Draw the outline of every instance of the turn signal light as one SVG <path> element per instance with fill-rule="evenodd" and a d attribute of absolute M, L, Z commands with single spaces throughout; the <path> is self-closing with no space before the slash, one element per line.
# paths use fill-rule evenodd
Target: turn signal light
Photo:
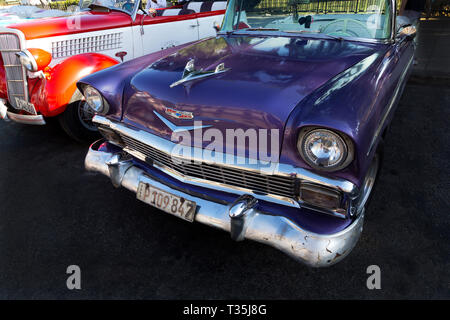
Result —
<path fill-rule="evenodd" d="M 332 210 L 340 208 L 341 198 L 339 192 L 330 189 L 315 185 L 311 184 L 302 184 L 300 187 L 300 200 L 308 204 L 321 208 Z"/>

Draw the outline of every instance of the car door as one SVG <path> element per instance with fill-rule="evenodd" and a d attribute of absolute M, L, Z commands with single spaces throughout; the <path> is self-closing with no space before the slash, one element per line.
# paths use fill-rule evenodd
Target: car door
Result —
<path fill-rule="evenodd" d="M 218 1 L 212 2 L 208 1 L 203 4 L 200 8 L 200 10 L 197 15 L 198 23 L 199 27 L 198 29 L 199 35 L 199 39 L 208 37 L 215 36 L 216 32 L 214 28 L 215 24 L 221 26 L 225 12 L 227 1 Z"/>
<path fill-rule="evenodd" d="M 137 17 L 135 26 L 133 27 L 135 36 L 140 38 L 138 45 L 142 54 L 143 55 L 162 50 L 171 47 L 194 41 L 199 39 L 197 18 L 195 12 L 185 11 L 182 9 L 177 9 L 171 8 L 158 10 L 158 15 L 154 17 L 146 15 L 139 17 Z"/>

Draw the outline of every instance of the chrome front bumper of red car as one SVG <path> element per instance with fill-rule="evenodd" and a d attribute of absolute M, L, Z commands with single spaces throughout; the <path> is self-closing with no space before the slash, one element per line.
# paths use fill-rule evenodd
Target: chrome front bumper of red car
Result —
<path fill-rule="evenodd" d="M 10 120 L 18 123 L 36 125 L 45 125 L 46 123 L 43 116 L 41 115 L 37 115 L 19 114 L 8 111 L 8 107 L 6 105 L 6 101 L 2 99 L 0 99 L 0 119 L 6 120 L 6 121 Z"/>

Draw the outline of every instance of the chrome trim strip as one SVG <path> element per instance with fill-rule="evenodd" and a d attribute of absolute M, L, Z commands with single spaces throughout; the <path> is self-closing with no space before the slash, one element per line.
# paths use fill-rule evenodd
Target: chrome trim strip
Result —
<path fill-rule="evenodd" d="M 307 231 L 299 225 L 284 217 L 276 215 L 268 215 L 250 206 L 240 217 L 243 221 L 243 228 L 237 228 L 238 234 L 234 239 L 239 240 L 247 238 L 273 247 L 285 253 L 300 262 L 313 267 L 323 267 L 333 265 L 346 257 L 357 243 L 363 228 L 364 212 L 359 215 L 347 228 L 335 234 L 323 235 Z M 120 185 L 136 193 L 140 181 L 147 183 L 157 188 L 196 203 L 198 209 L 195 217 L 195 221 L 229 232 L 232 232 L 232 217 L 230 217 L 230 210 L 236 203 L 223 204 L 211 201 L 173 188 L 154 179 L 137 166 L 130 166 L 128 161 L 112 161 L 115 154 L 94 150 L 92 145 L 85 158 L 85 166 L 87 170 L 98 172 L 110 177 L 113 181 L 120 182 Z M 113 163 L 115 167 L 125 166 L 123 171 L 118 168 L 110 170 L 107 163 Z M 111 174 L 121 175 L 113 178 Z"/>
<path fill-rule="evenodd" d="M 319 184 L 342 191 L 352 197 L 356 197 L 358 193 L 358 187 L 351 182 L 343 179 L 333 178 L 329 178 L 315 173 L 305 169 L 282 163 L 272 163 L 266 167 L 262 167 L 258 164 L 253 165 L 248 163 L 247 159 L 233 155 L 227 155 L 232 161 L 218 162 L 217 159 L 226 159 L 226 155 L 220 152 L 215 153 L 215 158 L 202 157 L 200 158 L 196 155 L 203 155 L 203 149 L 194 147 L 190 147 L 193 161 L 209 163 L 221 166 L 225 166 L 241 170 L 247 170 L 261 173 L 267 175 L 272 175 L 287 176 L 310 182 Z M 142 130 L 128 127 L 121 123 L 114 122 L 101 115 L 96 115 L 92 121 L 96 124 L 109 127 L 118 132 L 129 136 L 137 140 L 142 142 L 170 155 L 174 147 L 178 145 L 171 141 L 162 138 Z"/>
<path fill-rule="evenodd" d="M 370 145 L 368 151 L 366 155 L 367 157 L 372 152 L 376 142 L 384 127 L 386 121 L 388 117 L 391 113 L 396 101 L 405 77 L 414 59 L 414 55 L 413 55 L 407 65 L 400 77 L 396 87 L 394 91 L 394 93 L 388 105 L 383 114 L 382 119 L 379 126 L 378 126 Z"/>
<path fill-rule="evenodd" d="M 396 30 L 396 10 L 397 12 L 396 0 L 390 0 L 391 14 L 391 30 L 390 41 L 391 43 L 395 42 Z"/>

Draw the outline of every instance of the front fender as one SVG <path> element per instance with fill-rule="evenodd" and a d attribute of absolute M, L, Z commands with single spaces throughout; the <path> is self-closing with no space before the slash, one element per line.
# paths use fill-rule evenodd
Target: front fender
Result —
<path fill-rule="evenodd" d="M 307 126 L 325 127 L 345 134 L 353 141 L 355 149 L 355 160 L 347 168 L 330 174 L 332 176 L 348 180 L 358 185 L 370 164 L 373 152 L 368 156 L 369 147 L 375 131 L 381 122 L 382 114 L 394 96 L 394 92 L 398 84 L 404 83 L 401 76 L 406 66 L 410 54 L 400 55 L 395 53 L 395 48 L 391 47 L 384 52 L 381 50 L 368 57 L 339 75 L 301 102 L 291 114 L 286 126 L 281 155 L 281 160 L 299 167 L 312 170 L 299 156 L 296 145 L 298 134 L 301 128 Z"/>
<path fill-rule="evenodd" d="M 39 107 L 41 114 L 48 117 L 55 116 L 64 112 L 67 105 L 71 100 L 77 88 L 76 85 L 77 81 L 88 75 L 120 63 L 107 55 L 95 53 L 88 53 L 73 56 L 65 60 L 61 63 L 48 70 L 45 81 L 43 81 L 44 91 L 45 94 L 40 94 L 37 92 L 32 94 L 32 102 Z M 41 101 L 33 101 L 33 97 L 38 99 Z"/>

